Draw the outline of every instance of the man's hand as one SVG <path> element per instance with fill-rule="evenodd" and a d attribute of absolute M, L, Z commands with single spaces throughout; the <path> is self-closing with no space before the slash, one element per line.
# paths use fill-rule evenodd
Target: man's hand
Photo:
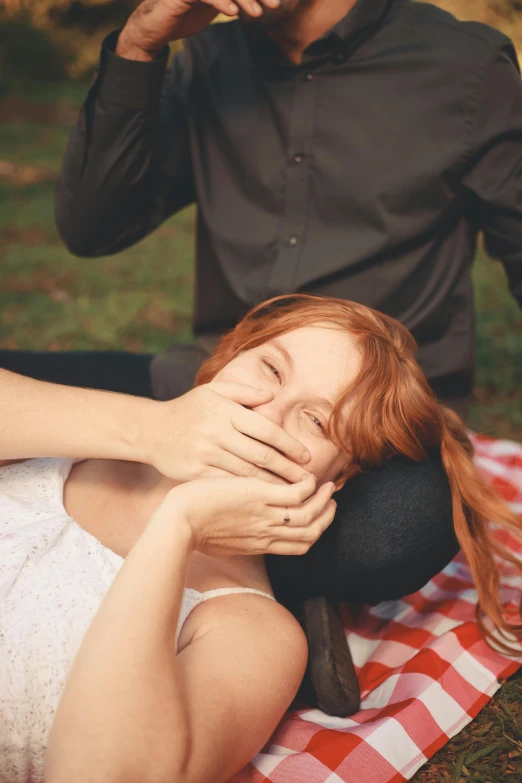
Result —
<path fill-rule="evenodd" d="M 163 475 L 181 481 L 188 481 L 199 478 L 226 476 L 253 477 L 274 483 L 298 482 L 309 473 L 301 465 L 311 458 L 305 447 L 272 421 L 249 408 L 268 402 L 273 394 L 268 391 L 262 391 L 245 385 L 223 382 L 213 382 L 195 388 L 176 400 L 155 403 L 147 408 L 144 461 L 155 466 Z"/>
<path fill-rule="evenodd" d="M 219 13 L 232 17 L 241 11 L 254 18 L 261 16 L 263 12 L 263 6 L 267 8 L 276 8 L 279 4 L 279 0 L 219 0 L 144 0 L 130 17 L 120 35 L 116 49 L 116 54 L 127 59 L 144 60 L 151 60 L 171 41 L 185 38 L 194 35 L 210 24 Z"/>

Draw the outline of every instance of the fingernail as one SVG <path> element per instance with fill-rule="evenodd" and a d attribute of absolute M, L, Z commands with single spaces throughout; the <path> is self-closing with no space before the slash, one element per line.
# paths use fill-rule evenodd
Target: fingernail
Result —
<path fill-rule="evenodd" d="M 301 457 L 302 461 L 307 461 L 309 460 L 311 456 L 308 450 L 304 450 L 302 453 Z"/>

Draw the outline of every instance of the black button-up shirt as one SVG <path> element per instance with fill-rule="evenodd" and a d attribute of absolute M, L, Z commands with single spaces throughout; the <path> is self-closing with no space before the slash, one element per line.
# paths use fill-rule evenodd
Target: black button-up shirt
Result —
<path fill-rule="evenodd" d="M 522 88 L 513 47 L 502 33 L 477 23 L 462 23 L 435 7 L 406 0 L 360 0 L 344 20 L 306 50 L 302 65 L 292 65 L 259 26 L 234 22 L 209 27 L 186 42 L 165 73 L 166 55 L 151 63 L 128 61 L 113 54 L 117 33 L 111 34 L 103 47 L 100 67 L 69 143 L 57 192 L 57 224 L 67 246 L 80 256 L 115 253 L 145 236 L 175 211 L 194 201 L 198 204 L 195 333 L 216 333 L 233 326 L 252 305 L 281 292 L 306 291 L 356 300 L 393 315 L 411 329 L 419 344 L 419 359 L 435 390 L 443 396 L 466 395 L 472 387 L 474 356 L 474 318 L 470 269 L 479 229 L 483 231 L 489 252 L 504 263 L 514 295 L 522 302 Z"/>

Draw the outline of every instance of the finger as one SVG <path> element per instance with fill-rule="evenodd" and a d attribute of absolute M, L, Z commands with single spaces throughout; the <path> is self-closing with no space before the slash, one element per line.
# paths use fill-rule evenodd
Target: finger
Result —
<path fill-rule="evenodd" d="M 226 442 L 222 443 L 224 449 L 252 465 L 252 472 L 257 467 L 283 478 L 292 483 L 300 481 L 308 474 L 306 470 L 267 445 L 235 431 L 227 437 Z M 254 471 L 249 475 L 255 475 Z"/>
<path fill-rule="evenodd" d="M 297 440 L 291 436 L 282 428 L 266 417 L 254 411 L 244 410 L 239 410 L 232 418 L 232 423 L 236 430 L 254 439 L 271 446 L 295 462 L 305 463 L 309 461 L 311 457 L 310 452 Z"/>
<path fill-rule="evenodd" d="M 322 514 L 330 499 L 335 488 L 333 481 L 323 485 L 309 498 L 305 502 L 298 506 L 289 506 L 282 509 L 276 509 L 279 513 L 279 519 L 283 519 L 286 513 L 290 518 L 290 522 L 287 523 L 288 527 L 298 528 L 309 527 L 311 523 Z"/>
<path fill-rule="evenodd" d="M 200 0 L 204 4 L 209 6 L 213 9 L 215 9 L 215 15 L 220 12 L 228 16 L 232 17 L 237 15 L 239 11 L 239 8 L 236 3 L 231 0 Z"/>
<path fill-rule="evenodd" d="M 206 385 L 208 389 L 222 396 L 243 406 L 252 407 L 265 403 L 271 400 L 274 394 L 269 390 L 264 390 L 244 384 L 220 381 L 216 381 Z"/>
<path fill-rule="evenodd" d="M 283 507 L 297 506 L 303 502 L 314 493 L 316 485 L 316 477 L 309 473 L 305 478 L 297 483 L 283 486 L 270 485 L 266 485 L 263 490 L 263 500 L 267 505 Z"/>
<path fill-rule="evenodd" d="M 259 0 L 259 2 L 256 0 L 235 0 L 236 4 L 240 6 L 241 10 L 250 16 L 256 17 L 260 16 L 263 12 L 263 6 L 268 7 L 274 7 L 278 4 L 275 4 L 269 0 Z"/>
<path fill-rule="evenodd" d="M 287 482 L 283 479 L 267 470 L 265 470 L 238 456 L 221 448 L 218 453 L 213 459 L 213 467 L 227 472 L 228 475 L 246 478 L 256 478 L 269 483 L 287 486 Z"/>
<path fill-rule="evenodd" d="M 282 525 L 278 527 L 272 528 L 271 533 L 274 537 L 273 543 L 269 545 L 268 550 L 271 553 L 277 554 L 276 549 L 278 549 L 280 544 L 288 544 L 292 545 L 298 549 L 306 549 L 307 552 L 318 540 L 332 522 L 335 516 L 337 506 L 335 501 L 331 499 L 323 511 L 312 524 L 305 528 L 292 528 L 286 525 Z M 300 555 L 305 552 L 299 552 Z"/>
<path fill-rule="evenodd" d="M 200 478 L 235 478 L 236 474 L 231 473 L 224 469 L 219 468 L 214 466 L 208 466 L 208 465 L 203 468 L 198 476 L 191 480 L 196 480 Z"/>
<path fill-rule="evenodd" d="M 205 4 L 216 10 L 216 12 L 220 12 L 228 16 L 234 16 L 238 14 L 240 9 L 249 15 L 256 17 L 261 15 L 265 7 L 268 8 L 277 8 L 280 4 L 280 0 L 200 0 Z"/>

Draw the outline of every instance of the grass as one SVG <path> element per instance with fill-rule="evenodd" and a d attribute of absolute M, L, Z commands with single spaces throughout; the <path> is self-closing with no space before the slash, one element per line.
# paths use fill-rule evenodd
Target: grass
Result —
<path fill-rule="evenodd" d="M 416 774 L 412 779 L 412 783 L 468 783 L 473 780 L 482 783 L 519 783 L 522 779 L 522 668 L 517 673 L 507 680 L 474 720 L 451 741 L 435 754 Z"/>
<path fill-rule="evenodd" d="M 191 341 L 190 323 L 193 297 L 194 212 L 191 208 L 175 216 L 140 244 L 110 258 L 82 260 L 71 256 L 60 243 L 53 221 L 53 187 L 76 107 L 84 97 L 86 86 L 72 83 L 65 85 L 42 85 L 22 93 L 20 86 L 1 100 L 0 117 L 0 348 L 43 350 L 80 349 L 119 349 L 158 352 L 176 341 Z M 479 250 L 473 272 L 477 311 L 477 374 L 476 397 L 469 423 L 476 432 L 522 440 L 522 315 L 508 293 L 503 269 Z M 522 674 L 512 677 L 470 725 L 436 754 L 414 777 L 415 783 L 456 783 L 475 780 L 487 783 L 522 780 Z"/>
<path fill-rule="evenodd" d="M 52 213 L 53 183 L 46 182 L 20 188 L 0 187 L 0 301 L 1 347 L 39 350 L 124 348 L 133 351 L 161 351 L 174 341 L 190 339 L 190 321 L 192 306 L 192 260 L 193 212 L 188 211 L 178 216 L 140 245 L 116 256 L 103 259 L 80 260 L 70 255 L 60 243 L 54 229 Z M 9 205 L 3 209 L 4 196 L 11 199 Z"/>

